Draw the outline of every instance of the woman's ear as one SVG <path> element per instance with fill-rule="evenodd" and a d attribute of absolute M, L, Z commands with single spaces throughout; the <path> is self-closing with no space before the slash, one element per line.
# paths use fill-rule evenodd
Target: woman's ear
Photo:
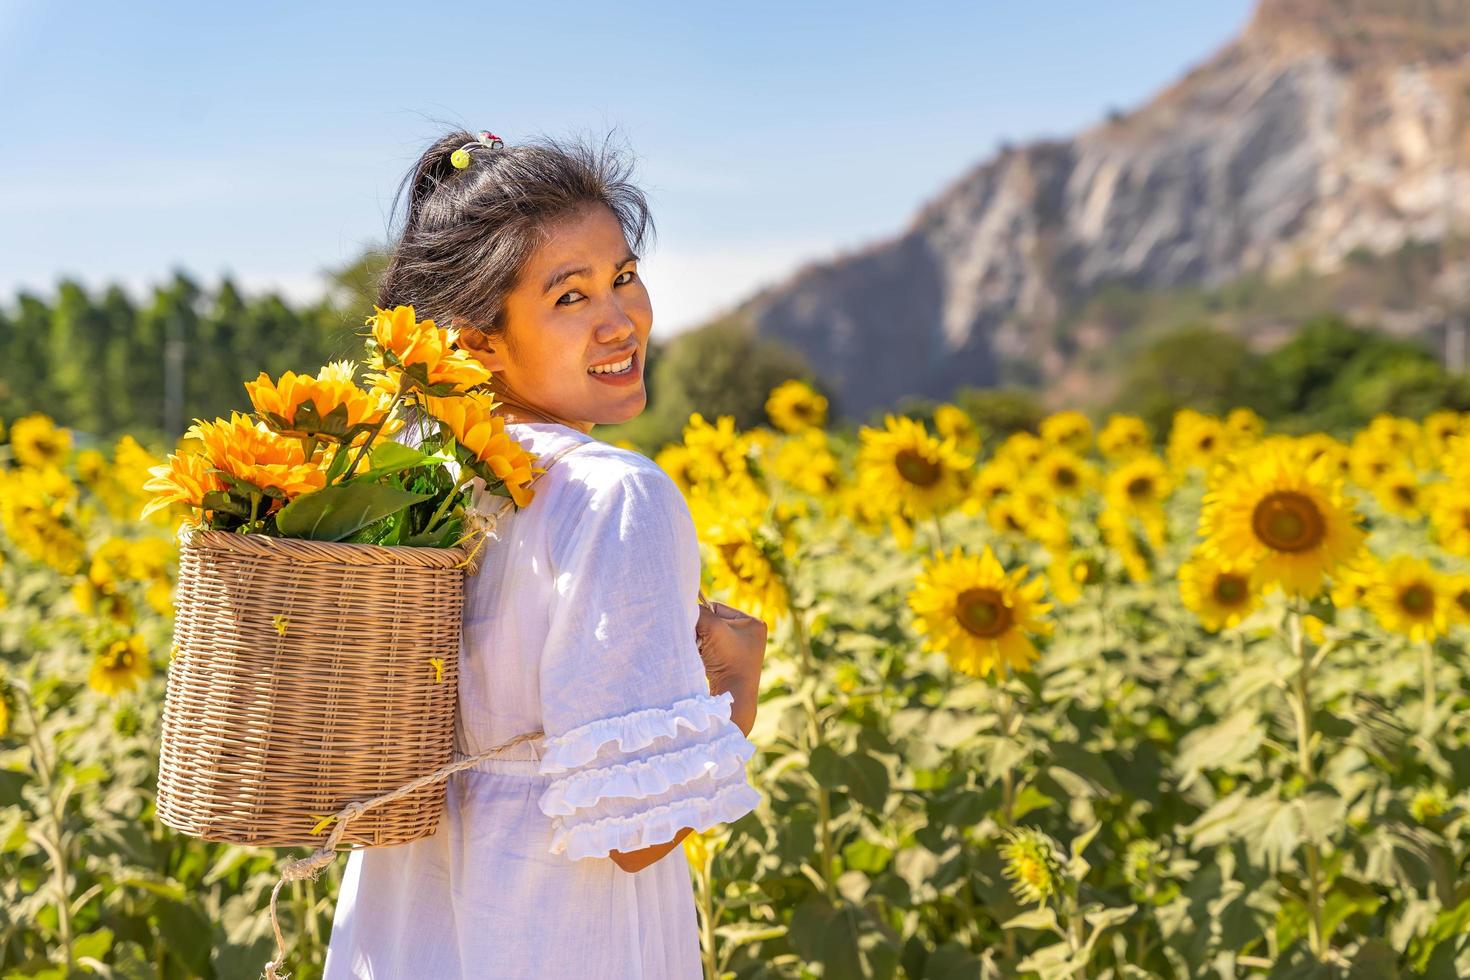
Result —
<path fill-rule="evenodd" d="M 483 332 L 475 328 L 461 328 L 457 338 L 457 346 L 465 350 L 494 374 L 501 372 L 505 366 L 502 351 L 503 343 L 492 343 Z"/>

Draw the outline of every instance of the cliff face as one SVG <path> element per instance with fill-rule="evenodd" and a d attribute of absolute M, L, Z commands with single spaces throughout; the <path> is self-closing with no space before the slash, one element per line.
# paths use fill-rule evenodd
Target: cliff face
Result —
<path fill-rule="evenodd" d="M 1152 289 L 1184 285 L 1219 286 L 1249 273 L 1331 272 L 1353 251 L 1383 253 L 1470 229 L 1470 0 L 1264 0 L 1242 35 L 1143 106 L 1064 141 L 1033 143 L 984 161 L 932 200 L 900 235 L 841 260 L 809 267 L 744 306 L 756 330 L 799 348 L 836 388 L 845 413 L 855 416 L 913 393 L 945 398 L 956 384 L 993 385 L 1004 362 L 1046 384 L 1070 368 L 1052 333 L 1059 318 L 1106 284 Z"/>

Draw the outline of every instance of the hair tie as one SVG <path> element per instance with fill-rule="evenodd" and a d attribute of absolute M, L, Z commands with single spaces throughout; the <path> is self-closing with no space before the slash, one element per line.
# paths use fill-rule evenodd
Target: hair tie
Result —
<path fill-rule="evenodd" d="M 454 150 L 450 157 L 452 165 L 458 169 L 466 169 L 470 163 L 469 149 L 480 146 L 490 149 L 498 149 L 503 147 L 503 141 L 496 135 L 488 131 L 480 131 L 477 135 L 475 140 L 464 144 L 461 148 Z"/>

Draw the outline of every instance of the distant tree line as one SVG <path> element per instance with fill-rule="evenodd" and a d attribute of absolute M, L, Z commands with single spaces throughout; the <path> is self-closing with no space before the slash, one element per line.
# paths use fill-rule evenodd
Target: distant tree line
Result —
<path fill-rule="evenodd" d="M 250 408 L 242 382 L 291 370 L 312 372 L 331 359 L 359 359 L 362 341 L 355 333 L 370 308 L 382 256 L 371 253 L 330 275 L 328 296 L 313 304 L 292 306 L 275 294 L 245 297 L 228 277 L 209 291 L 180 271 L 138 303 L 116 285 L 94 294 L 72 280 L 62 280 L 49 301 L 26 292 L 0 310 L 0 420 L 41 410 L 77 432 L 78 442 L 109 441 L 126 432 L 157 448 L 169 447 L 194 418 L 210 419 Z M 1221 414 L 1238 405 L 1255 409 L 1279 430 L 1348 432 L 1382 411 L 1418 418 L 1439 408 L 1470 410 L 1470 376 L 1449 374 L 1428 349 L 1329 314 L 1307 320 L 1288 342 L 1264 354 L 1206 322 L 1181 326 L 1128 358 L 1112 402 L 1091 407 L 1100 419 L 1110 410 L 1141 415 L 1161 436 L 1180 407 Z M 787 378 L 804 378 L 828 396 L 833 422 L 881 425 L 883 412 L 844 422 L 840 398 L 795 350 L 757 335 L 742 318 L 732 315 L 665 340 L 653 338 L 647 356 L 648 409 L 627 424 L 598 427 L 599 438 L 628 440 L 649 452 L 679 437 L 690 412 L 732 416 L 741 428 L 762 424 L 768 391 Z M 993 437 L 1034 427 L 1045 412 L 1040 391 L 1011 387 L 996 389 L 961 388 L 950 395 Z M 925 418 L 937 400 L 912 396 L 890 409 Z"/>
<path fill-rule="evenodd" d="M 127 432 L 149 445 L 170 446 L 195 417 L 208 419 L 251 408 L 243 384 L 263 370 L 274 376 L 286 370 L 313 371 L 330 359 L 361 356 L 361 339 L 352 334 L 362 315 L 350 316 L 328 301 L 295 308 L 273 293 L 246 298 L 228 277 L 210 292 L 180 271 L 138 303 L 117 285 L 94 294 L 72 280 L 62 280 L 50 301 L 25 292 L 0 311 L 0 418 L 10 419 L 39 410 L 78 432 L 79 441 L 109 440 Z"/>

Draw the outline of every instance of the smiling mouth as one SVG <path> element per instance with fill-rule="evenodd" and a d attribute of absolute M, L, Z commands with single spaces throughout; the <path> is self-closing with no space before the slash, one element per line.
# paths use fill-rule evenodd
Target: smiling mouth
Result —
<path fill-rule="evenodd" d="M 589 368 L 587 373 L 597 375 L 623 375 L 633 370 L 636 357 L 636 350 L 621 361 L 606 365 Z"/>

